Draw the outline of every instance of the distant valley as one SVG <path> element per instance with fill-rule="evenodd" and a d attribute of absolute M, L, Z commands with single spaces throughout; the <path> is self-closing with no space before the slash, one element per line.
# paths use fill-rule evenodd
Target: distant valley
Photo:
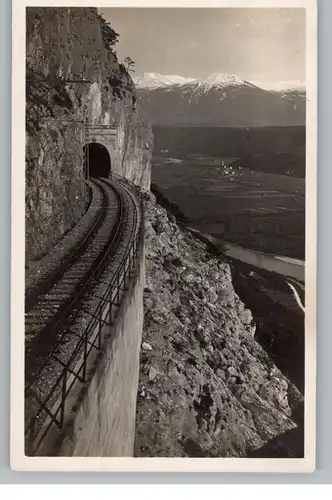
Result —
<path fill-rule="evenodd" d="M 154 127 L 154 153 L 152 165 L 152 179 L 167 199 L 177 205 L 191 225 L 206 233 L 249 248 L 301 259 L 304 258 L 305 190 L 305 127 L 255 127 L 251 128 L 201 127 Z"/>

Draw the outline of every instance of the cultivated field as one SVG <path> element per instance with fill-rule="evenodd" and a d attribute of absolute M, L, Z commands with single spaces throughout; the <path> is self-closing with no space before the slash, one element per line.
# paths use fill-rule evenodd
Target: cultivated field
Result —
<path fill-rule="evenodd" d="M 168 158 L 159 156 L 153 157 L 152 179 L 170 201 L 175 202 L 193 224 L 202 231 L 246 247 L 304 259 L 305 204 L 305 179 L 252 170 L 242 167 L 232 168 L 233 158 L 218 158 L 205 155 L 192 155 L 184 159 Z"/>

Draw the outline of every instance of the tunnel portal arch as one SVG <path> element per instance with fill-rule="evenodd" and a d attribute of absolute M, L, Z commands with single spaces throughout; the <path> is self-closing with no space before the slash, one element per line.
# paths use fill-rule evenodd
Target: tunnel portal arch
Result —
<path fill-rule="evenodd" d="M 116 172 L 118 164 L 118 126 L 96 123 L 86 122 L 84 130 L 84 152 L 88 152 L 89 154 L 85 155 L 84 170 L 86 177 L 103 174 L 103 176 L 110 177 L 111 171 Z M 103 168 L 99 168 L 97 165 L 98 161 L 98 153 L 100 153 L 99 158 L 102 159 Z M 88 159 L 92 160 L 94 166 L 92 169 L 88 167 Z M 105 149 L 107 150 L 108 155 L 107 157 Z M 95 161 L 97 158 L 97 164 Z"/>
<path fill-rule="evenodd" d="M 107 148 L 102 144 L 98 142 L 90 142 L 85 145 L 83 149 L 84 153 L 84 174 L 86 178 L 95 177 L 100 177 L 109 178 L 111 171 L 111 157 Z"/>

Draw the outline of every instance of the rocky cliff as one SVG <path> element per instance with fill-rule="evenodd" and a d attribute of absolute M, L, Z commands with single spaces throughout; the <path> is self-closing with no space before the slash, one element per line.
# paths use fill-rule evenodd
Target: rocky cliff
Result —
<path fill-rule="evenodd" d="M 205 245 L 180 228 L 172 216 L 168 217 L 166 210 L 157 205 L 153 195 L 146 195 L 146 286 L 144 294 L 145 315 L 141 353 L 141 367 L 136 420 L 136 456 L 201 457 L 225 457 L 248 456 L 278 437 L 298 432 L 296 416 L 303 400 L 299 391 L 279 370 L 255 339 L 255 327 L 251 312 L 242 303 L 233 288 L 229 265 L 212 256 Z M 291 456 L 294 451 L 288 449 L 285 456 Z"/>
<path fill-rule="evenodd" d="M 86 134 L 84 123 L 115 126 L 116 131 L 114 154 L 112 158 L 111 170 L 148 189 L 150 182 L 150 160 L 153 138 L 150 126 L 136 97 L 136 92 L 132 80 L 123 65 L 119 64 L 114 50 L 107 45 L 97 10 L 92 8 L 27 8 L 26 41 L 26 253 L 27 261 L 40 257 L 50 246 L 72 227 L 84 211 L 87 193 L 85 189 L 83 167 L 83 148 L 86 142 Z"/>

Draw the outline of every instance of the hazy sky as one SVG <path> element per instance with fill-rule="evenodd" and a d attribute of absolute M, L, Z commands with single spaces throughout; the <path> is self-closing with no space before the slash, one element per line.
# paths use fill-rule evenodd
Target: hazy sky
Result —
<path fill-rule="evenodd" d="M 167 74 L 176 74 L 188 77 L 202 78 L 216 72 L 233 73 L 245 79 L 270 81 L 293 80 L 305 80 L 305 9 L 247 8 L 192 9 L 140 8 L 105 8 L 99 10 L 121 36 L 116 49 L 120 62 L 129 55 L 136 63 L 134 76 L 139 76 L 146 72 L 157 72 Z"/>

